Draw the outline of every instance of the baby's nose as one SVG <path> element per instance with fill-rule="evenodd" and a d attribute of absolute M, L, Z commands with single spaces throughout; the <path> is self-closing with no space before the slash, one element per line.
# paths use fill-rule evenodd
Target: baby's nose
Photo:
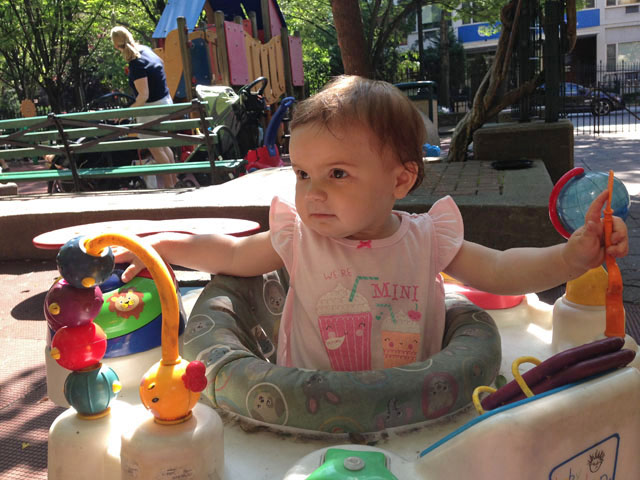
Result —
<path fill-rule="evenodd" d="M 322 200 L 326 199 L 327 194 L 325 189 L 320 181 L 311 181 L 308 186 L 306 194 L 306 198 L 313 200 Z"/>

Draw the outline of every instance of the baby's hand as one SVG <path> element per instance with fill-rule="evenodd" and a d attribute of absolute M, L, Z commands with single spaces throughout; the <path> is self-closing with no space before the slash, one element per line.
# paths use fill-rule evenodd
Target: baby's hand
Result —
<path fill-rule="evenodd" d="M 128 263 L 128 266 L 121 275 L 121 281 L 124 283 L 131 281 L 137 274 L 145 268 L 145 266 L 139 258 L 130 251 L 122 247 L 115 247 L 112 249 L 114 255 L 115 263 Z"/>
<path fill-rule="evenodd" d="M 564 251 L 564 258 L 570 266 L 585 270 L 597 267 L 604 262 L 605 254 L 604 222 L 600 215 L 608 197 L 608 191 L 603 191 L 591 204 L 585 216 L 585 224 L 579 228 L 571 235 Z M 611 236 L 611 244 L 606 253 L 616 258 L 620 258 L 626 256 L 628 252 L 628 234 L 626 224 L 621 218 L 613 216 L 613 228 Z"/>

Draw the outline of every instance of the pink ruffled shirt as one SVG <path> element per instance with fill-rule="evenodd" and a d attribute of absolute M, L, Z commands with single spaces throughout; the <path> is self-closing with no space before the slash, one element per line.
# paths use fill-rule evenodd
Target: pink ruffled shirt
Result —
<path fill-rule="evenodd" d="M 312 369 L 350 371 L 390 368 L 426 359 L 441 349 L 445 313 L 443 280 L 440 274 L 456 255 L 463 241 L 463 223 L 459 210 L 451 197 L 447 196 L 434 204 L 427 214 L 415 214 L 393 211 L 402 220 L 399 229 L 389 238 L 365 241 L 325 237 L 314 232 L 303 224 L 294 206 L 276 197 L 271 203 L 270 228 L 272 244 L 283 260 L 290 276 L 290 283 L 278 335 L 278 365 Z"/>

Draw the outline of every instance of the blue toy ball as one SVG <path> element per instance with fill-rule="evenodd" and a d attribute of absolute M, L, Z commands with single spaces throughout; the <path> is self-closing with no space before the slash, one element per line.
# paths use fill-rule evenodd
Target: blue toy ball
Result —
<path fill-rule="evenodd" d="M 73 371 L 66 379 L 64 387 L 64 394 L 69 404 L 75 408 L 80 415 L 87 416 L 99 415 L 105 412 L 112 400 L 116 398 L 121 387 L 118 376 L 110 367 L 101 364 L 90 370 Z"/>
<path fill-rule="evenodd" d="M 110 247 L 105 248 L 99 256 L 94 256 L 87 253 L 85 249 L 84 244 L 86 237 L 78 236 L 66 242 L 60 249 L 56 258 L 57 266 L 60 273 L 65 280 L 74 287 L 79 288 L 91 288 L 102 283 L 109 278 L 115 265 L 114 256 Z"/>
<path fill-rule="evenodd" d="M 551 195 L 550 204 L 550 214 L 552 222 L 556 228 L 563 236 L 567 237 L 584 224 L 585 215 L 592 202 L 602 191 L 607 189 L 608 183 L 608 174 L 603 172 L 585 172 L 580 167 L 572 170 L 559 180 Z M 611 206 L 614 215 L 620 217 L 624 220 L 628 216 L 630 205 L 630 196 L 624 184 L 618 179 L 614 177 L 614 182 Z"/>

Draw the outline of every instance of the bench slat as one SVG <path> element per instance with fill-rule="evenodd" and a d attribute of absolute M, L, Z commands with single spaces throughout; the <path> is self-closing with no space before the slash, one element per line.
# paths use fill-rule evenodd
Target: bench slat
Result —
<path fill-rule="evenodd" d="M 130 165 L 123 166 L 77 169 L 81 178 L 112 178 L 161 174 L 170 173 L 188 173 L 211 172 L 211 164 L 207 161 L 200 161 L 196 162 L 184 162 L 168 164 Z M 26 182 L 60 180 L 72 180 L 73 176 L 71 170 L 61 170 L 52 169 L 48 170 L 40 170 L 13 172 L 0 173 L 0 183 L 13 182 Z M 222 160 L 215 162 L 216 168 L 236 168 L 245 160 Z"/>
<path fill-rule="evenodd" d="M 62 121 L 68 119 L 75 120 L 92 121 L 107 120 L 115 118 L 127 118 L 131 117 L 167 115 L 181 110 L 190 107 L 192 103 L 180 103 L 178 104 L 134 107 L 102 110 L 87 112 L 70 113 L 56 115 Z M 38 116 L 34 117 L 14 119 L 0 120 L 0 130 L 18 128 L 30 127 L 47 120 L 48 116 Z M 206 102 L 200 102 L 206 110 L 207 106 Z"/>
<path fill-rule="evenodd" d="M 170 131 L 189 130 L 201 127 L 201 121 L 198 119 L 185 119 L 183 120 L 173 120 L 161 122 L 160 124 L 149 127 L 149 130 L 160 131 Z M 76 139 L 84 137 L 97 137 L 106 135 L 113 132 L 98 125 L 94 127 L 64 129 L 69 139 Z M 60 136 L 57 130 L 48 130 L 50 131 L 33 132 L 27 133 L 18 140 L 35 144 L 48 141 L 60 141 Z M 210 126 L 215 126 L 220 121 L 212 117 L 206 117 L 205 119 Z M 140 127 L 143 123 L 124 124 L 123 127 L 131 128 Z M 4 139 L 10 135 L 0 135 L 0 145 Z"/>
<path fill-rule="evenodd" d="M 179 146 L 198 145 L 204 143 L 204 135 L 189 135 L 182 139 L 178 138 L 162 137 L 143 139 L 134 138 L 102 142 L 93 146 L 82 148 L 82 144 L 71 144 L 70 148 L 72 152 L 111 152 L 168 146 Z M 38 156 L 42 156 L 53 153 L 64 155 L 64 145 L 56 145 L 45 149 L 34 147 L 17 148 L 4 150 L 0 150 L 0 158 L 6 159 Z M 211 136 L 213 142 L 216 142 L 215 137 Z"/>

